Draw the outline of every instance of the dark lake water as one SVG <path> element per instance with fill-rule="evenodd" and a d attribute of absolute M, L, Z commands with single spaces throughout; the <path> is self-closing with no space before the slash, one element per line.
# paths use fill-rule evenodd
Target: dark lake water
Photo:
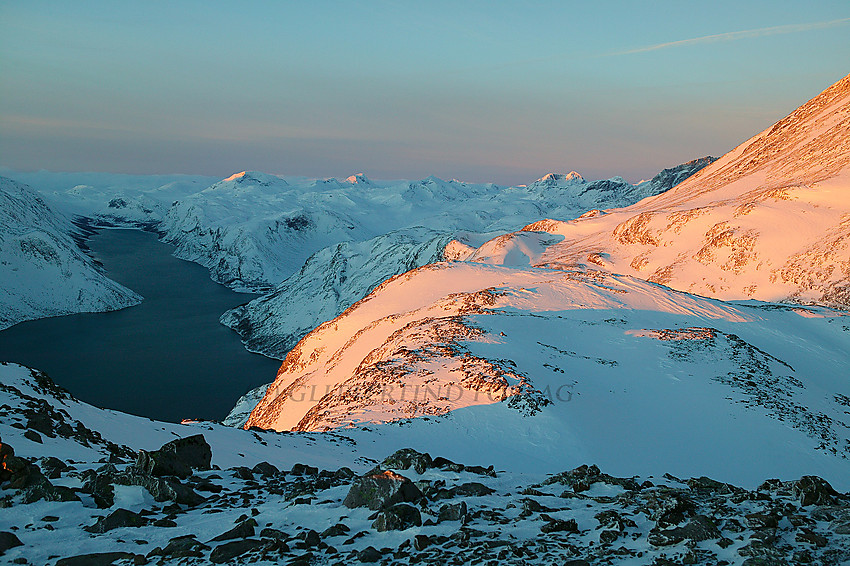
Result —
<path fill-rule="evenodd" d="M 253 387 L 273 381 L 281 362 L 245 351 L 237 334 L 217 322 L 225 310 L 251 300 L 255 295 L 236 293 L 212 281 L 207 270 L 201 266 L 172 257 L 173 247 L 159 242 L 154 234 L 133 230 L 103 230 L 87 241 L 94 256 L 103 263 L 108 276 L 142 295 L 146 299 L 140 305 L 108 313 L 77 314 L 25 322 L 0 332 L 0 360 L 16 362 L 45 371 L 59 384 L 79 399 L 95 405 L 156 419 L 176 422 L 183 418 L 222 419 L 233 406 L 237 398 Z"/>

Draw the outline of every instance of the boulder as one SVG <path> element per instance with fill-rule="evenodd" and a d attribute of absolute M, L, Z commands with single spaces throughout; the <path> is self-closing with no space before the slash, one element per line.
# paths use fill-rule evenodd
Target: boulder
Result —
<path fill-rule="evenodd" d="M 721 538 L 721 534 L 711 518 L 704 515 L 695 515 L 684 526 L 667 529 L 657 530 L 650 533 L 648 537 L 648 542 L 655 546 L 665 546 L 675 544 L 684 540 L 701 541 Z"/>
<path fill-rule="evenodd" d="M 398 503 L 380 512 L 371 526 L 380 532 L 395 530 L 403 530 L 415 526 L 422 526 L 421 512 L 415 507 L 406 503 Z"/>
<path fill-rule="evenodd" d="M 255 527 L 259 526 L 256 520 L 252 518 L 243 521 L 233 528 L 213 538 L 210 542 L 225 541 L 240 538 L 245 538 L 254 536 L 255 532 Z"/>
<path fill-rule="evenodd" d="M 382 462 L 380 466 L 384 469 L 406 470 L 412 467 L 417 473 L 421 474 L 434 465 L 431 456 L 426 453 L 421 453 L 411 448 L 405 448 L 397 451 Z"/>
<path fill-rule="evenodd" d="M 197 557 L 204 557 L 203 551 L 210 549 L 208 546 L 196 540 L 195 535 L 191 534 L 177 537 L 170 539 L 168 543 L 164 549 L 156 548 L 149 553 L 147 557 L 156 556 L 161 556 L 174 558 Z"/>
<path fill-rule="evenodd" d="M 374 563 L 379 561 L 382 557 L 382 553 L 378 550 L 372 546 L 368 546 L 357 553 L 357 558 L 360 562 L 367 563 Z"/>
<path fill-rule="evenodd" d="M 213 549 L 209 558 L 212 563 L 221 564 L 231 562 L 234 558 L 265 546 L 264 542 L 259 540 L 245 539 L 225 543 L 218 546 Z"/>
<path fill-rule="evenodd" d="M 117 528 L 128 527 L 140 527 L 144 526 L 149 522 L 146 518 L 136 513 L 123 508 L 119 508 L 105 517 L 99 517 L 93 525 L 84 528 L 85 531 L 95 534 L 100 534 Z"/>
<path fill-rule="evenodd" d="M 468 509 L 466 503 L 462 501 L 462 502 L 455 504 L 445 504 L 440 507 L 437 522 L 450 521 L 463 521 L 466 517 L 468 513 Z"/>
<path fill-rule="evenodd" d="M 351 508 L 362 507 L 367 507 L 373 510 L 377 510 L 388 507 L 400 502 L 416 502 L 423 498 L 421 491 L 407 478 L 391 471 L 369 473 L 355 479 L 343 503 L 347 507 Z"/>
<path fill-rule="evenodd" d="M 20 541 L 16 535 L 10 532 L 2 531 L 4 532 L 0 532 L 0 557 L 8 550 L 15 547 L 22 546 L 23 543 Z"/>
<path fill-rule="evenodd" d="M 201 434 L 174 440 L 165 444 L 157 450 L 151 452 L 140 450 L 134 466 L 138 473 L 155 476 L 175 476 L 184 479 L 192 475 L 192 470 L 210 470 L 212 453 L 209 445 Z"/>
<path fill-rule="evenodd" d="M 840 494 L 825 480 L 817 476 L 803 476 L 801 479 L 794 482 L 791 487 L 793 496 L 798 500 L 801 506 L 816 505 L 830 505 L 835 503 Z"/>

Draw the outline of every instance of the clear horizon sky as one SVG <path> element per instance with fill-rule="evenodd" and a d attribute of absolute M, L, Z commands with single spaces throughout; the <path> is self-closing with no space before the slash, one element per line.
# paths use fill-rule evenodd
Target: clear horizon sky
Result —
<path fill-rule="evenodd" d="M 547 173 L 575 170 L 590 179 L 622 175 L 631 182 L 650 177 L 661 169 L 708 154 L 719 156 L 782 117 L 850 72 L 850 3 L 840 0 L 808 3 L 785 1 L 648 2 L 496 1 L 212 1 L 9 1 L 0 3 L 0 165 L 18 170 L 95 171 L 146 174 L 190 173 L 224 177 L 241 170 L 316 177 L 343 177 L 360 172 L 377 179 L 438 177 L 505 184 L 527 183 Z"/>

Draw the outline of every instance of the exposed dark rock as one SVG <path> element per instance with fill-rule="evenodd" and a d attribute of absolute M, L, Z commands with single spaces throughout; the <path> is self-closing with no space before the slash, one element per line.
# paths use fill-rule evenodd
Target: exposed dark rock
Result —
<path fill-rule="evenodd" d="M 0 557 L 8 550 L 15 547 L 20 546 L 23 544 L 16 535 L 10 532 L 2 531 L 4 532 L 0 532 Z"/>
<path fill-rule="evenodd" d="M 226 563 L 237 557 L 258 549 L 264 546 L 264 542 L 259 540 L 245 539 L 225 543 L 215 547 L 212 551 L 209 558 L 211 562 L 218 564 Z"/>
<path fill-rule="evenodd" d="M 418 474 L 422 474 L 434 465 L 431 456 L 426 453 L 422 453 L 410 448 L 405 448 L 397 451 L 393 454 L 382 461 L 380 467 L 384 469 L 406 470 L 412 467 Z"/>
<path fill-rule="evenodd" d="M 269 463 L 264 461 L 257 464 L 250 470 L 254 473 L 265 477 L 275 476 L 280 474 L 280 470 L 276 467 Z"/>
<path fill-rule="evenodd" d="M 147 524 L 148 520 L 144 517 L 127 509 L 119 508 L 111 513 L 107 516 L 98 518 L 95 524 L 83 528 L 88 532 L 96 534 L 104 533 L 113 529 L 125 527 L 141 527 Z"/>
<path fill-rule="evenodd" d="M 104 553 L 94 553 L 62 558 L 56 562 L 56 566 L 110 566 L 119 560 L 132 560 L 136 555 L 125 552 L 108 552 Z"/>
<path fill-rule="evenodd" d="M 240 467 L 235 467 L 231 469 L 236 477 L 240 479 L 248 481 L 250 480 L 254 480 L 254 476 L 252 471 L 248 468 L 243 466 L 238 466 Z"/>
<path fill-rule="evenodd" d="M 415 535 L 414 537 L 413 546 L 415 550 L 419 551 L 423 550 L 430 545 L 431 541 L 430 537 L 427 535 Z"/>
<path fill-rule="evenodd" d="M 547 522 L 540 527 L 541 532 L 546 533 L 559 532 L 578 533 L 579 531 L 576 521 L 573 519 L 564 520 L 560 519 L 548 518 Z"/>
<path fill-rule="evenodd" d="M 195 535 L 185 535 L 170 539 L 170 540 L 164 549 L 155 549 L 148 554 L 148 557 L 153 556 L 161 556 L 174 558 L 195 557 L 204 557 L 203 551 L 208 550 L 210 547 L 196 540 Z"/>
<path fill-rule="evenodd" d="M 361 562 L 368 563 L 372 563 L 377 562 L 382 558 L 382 553 L 372 546 L 368 546 L 362 550 L 357 553 L 357 559 Z"/>
<path fill-rule="evenodd" d="M 318 468 L 303 464 L 299 463 L 295 463 L 290 473 L 292 475 L 296 475 L 300 476 L 304 475 L 313 476 L 317 475 L 319 471 Z"/>
<path fill-rule="evenodd" d="M 495 490 L 477 482 L 468 482 L 454 487 L 449 490 L 450 497 L 459 496 L 485 496 L 496 492 Z"/>
<path fill-rule="evenodd" d="M 339 536 L 344 535 L 351 531 L 349 527 L 342 523 L 338 523 L 323 531 L 320 535 L 324 538 Z"/>
<path fill-rule="evenodd" d="M 60 477 L 62 473 L 68 471 L 72 468 L 59 459 L 51 456 L 41 458 L 40 467 L 45 476 L 49 479 L 56 479 Z"/>
<path fill-rule="evenodd" d="M 804 528 L 797 532 L 795 539 L 798 542 L 804 542 L 815 545 L 818 547 L 822 547 L 826 546 L 828 542 L 827 538 L 811 530 L 811 529 Z"/>
<path fill-rule="evenodd" d="M 372 526 L 379 532 L 394 530 L 403 530 L 415 526 L 422 526 L 421 512 L 415 507 L 406 503 L 398 503 L 385 509 L 378 514 Z"/>
<path fill-rule="evenodd" d="M 797 499 L 802 506 L 813 505 L 830 505 L 835 503 L 840 494 L 837 493 L 827 481 L 817 476 L 803 476 L 801 479 L 794 482 L 791 487 L 793 496 Z"/>
<path fill-rule="evenodd" d="M 719 539 L 721 535 L 713 520 L 706 516 L 702 515 L 694 515 L 685 526 L 667 529 L 655 530 L 649 534 L 648 541 L 655 546 L 664 546 L 678 543 L 686 539 L 696 541 L 700 541 L 712 539 Z"/>
<path fill-rule="evenodd" d="M 351 508 L 360 507 L 367 507 L 373 510 L 384 508 L 400 502 L 416 502 L 423 498 L 421 491 L 407 478 L 390 471 L 378 473 L 372 473 L 356 478 L 351 487 L 343 503 L 347 507 Z"/>
<path fill-rule="evenodd" d="M 627 490 L 635 491 L 642 488 L 634 479 L 628 478 L 619 478 L 602 473 L 600 469 L 595 465 L 583 465 L 574 469 L 557 474 L 545 480 L 541 485 L 551 485 L 556 483 L 570 487 L 576 494 L 588 490 L 593 483 L 601 482 L 613 485 L 618 485 Z"/>
<path fill-rule="evenodd" d="M 463 521 L 466 517 L 468 513 L 468 509 L 466 503 L 462 501 L 462 502 L 455 504 L 445 504 L 440 507 L 437 522 L 450 521 Z"/>
<path fill-rule="evenodd" d="M 213 538 L 210 542 L 225 541 L 240 538 L 246 538 L 254 536 L 255 532 L 255 527 L 259 526 L 256 520 L 252 518 L 243 521 L 233 528 Z"/>
<path fill-rule="evenodd" d="M 141 474 L 156 476 L 175 476 L 185 479 L 192 475 L 192 470 L 209 470 L 212 456 L 211 448 L 202 435 L 198 434 L 166 443 L 156 451 L 148 452 L 143 450 L 139 451 L 134 467 Z"/>
<path fill-rule="evenodd" d="M 695 507 L 690 498 L 680 490 L 664 487 L 658 487 L 644 493 L 645 502 L 639 509 L 658 524 L 660 528 L 670 525 L 677 524 L 684 520 L 685 516 L 693 511 Z"/>
<path fill-rule="evenodd" d="M 303 532 L 301 537 L 304 542 L 305 546 L 312 547 L 319 546 L 321 543 L 321 538 L 319 534 L 313 529 L 308 530 Z"/>
<path fill-rule="evenodd" d="M 39 434 L 33 430 L 28 430 L 22 435 L 26 438 L 30 440 L 39 444 L 43 444 L 43 440 Z"/>

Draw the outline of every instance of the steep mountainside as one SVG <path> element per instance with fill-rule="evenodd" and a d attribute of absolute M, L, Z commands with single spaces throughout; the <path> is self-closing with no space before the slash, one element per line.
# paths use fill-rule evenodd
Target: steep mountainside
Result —
<path fill-rule="evenodd" d="M 414 224 L 422 219 L 420 211 L 410 210 L 409 227 L 391 231 L 363 242 L 346 241 L 323 249 L 307 259 L 301 269 L 278 285 L 273 292 L 225 314 L 221 322 L 239 332 L 249 350 L 281 359 L 311 329 L 336 316 L 390 277 L 433 262 L 463 256 L 492 236 L 468 231 L 494 229 L 499 226 L 522 225 L 527 219 L 557 211 L 564 216 L 575 217 L 594 207 L 622 206 L 664 191 L 712 162 L 714 158 L 706 157 L 665 170 L 649 181 L 633 186 L 619 178 L 587 182 L 576 172 L 565 175 L 549 174 L 528 186 L 503 189 L 485 186 L 467 194 L 462 200 L 452 199 L 442 204 L 436 201 L 428 205 L 435 213 L 424 221 L 426 228 Z M 374 219 L 383 220 L 387 211 L 376 210 Z M 413 192 L 408 188 L 402 194 L 408 199 Z"/>
<path fill-rule="evenodd" d="M 500 237 L 474 253 L 474 261 L 502 263 L 513 249 L 523 251 L 530 265 L 560 269 L 582 264 L 633 275 L 686 291 L 724 299 L 751 299 L 825 304 L 843 308 L 850 306 L 850 81 L 849 75 L 762 133 L 745 142 L 670 191 L 620 210 L 567 222 L 548 220 L 527 225 L 522 232 Z M 528 240 L 536 241 L 537 247 L 529 250 Z M 529 232 L 547 232 L 544 238 Z"/>
<path fill-rule="evenodd" d="M 735 304 L 675 290 L 642 277 L 617 273 L 624 260 L 635 264 L 630 271 L 646 276 L 638 267 L 660 257 L 680 258 L 664 282 L 689 281 L 683 291 L 715 290 L 720 296 L 810 299 L 843 306 L 840 293 L 827 293 L 848 283 L 842 267 L 848 260 L 842 228 L 847 223 L 846 173 L 847 78 L 766 132 L 667 192 L 622 210 L 593 211 L 572 222 L 540 221 L 525 231 L 495 237 L 476 249 L 460 244 L 449 247 L 458 261 L 425 266 L 389 279 L 338 317 L 317 327 L 292 349 L 245 425 L 278 430 L 326 430 L 375 423 L 435 419 L 450 431 L 460 420 L 475 443 L 498 437 L 500 445 L 523 445 L 536 452 L 577 455 L 615 470 L 625 462 L 642 470 L 655 467 L 695 469 L 733 482 L 769 473 L 817 473 L 832 478 L 847 475 L 850 447 L 847 370 L 850 365 L 850 328 L 844 311 L 749 301 Z M 770 275 L 795 257 L 799 274 L 792 292 L 778 293 L 785 280 Z"/>
<path fill-rule="evenodd" d="M 97 270 L 92 260 L 80 250 L 72 237 L 79 231 L 70 221 L 52 211 L 37 193 L 26 186 L 6 178 L 0 177 L 0 263 L 3 275 L 0 291 L 0 330 L 25 320 L 81 312 L 92 312 L 112 310 L 134 305 L 141 301 L 140 296 L 106 277 Z"/>

